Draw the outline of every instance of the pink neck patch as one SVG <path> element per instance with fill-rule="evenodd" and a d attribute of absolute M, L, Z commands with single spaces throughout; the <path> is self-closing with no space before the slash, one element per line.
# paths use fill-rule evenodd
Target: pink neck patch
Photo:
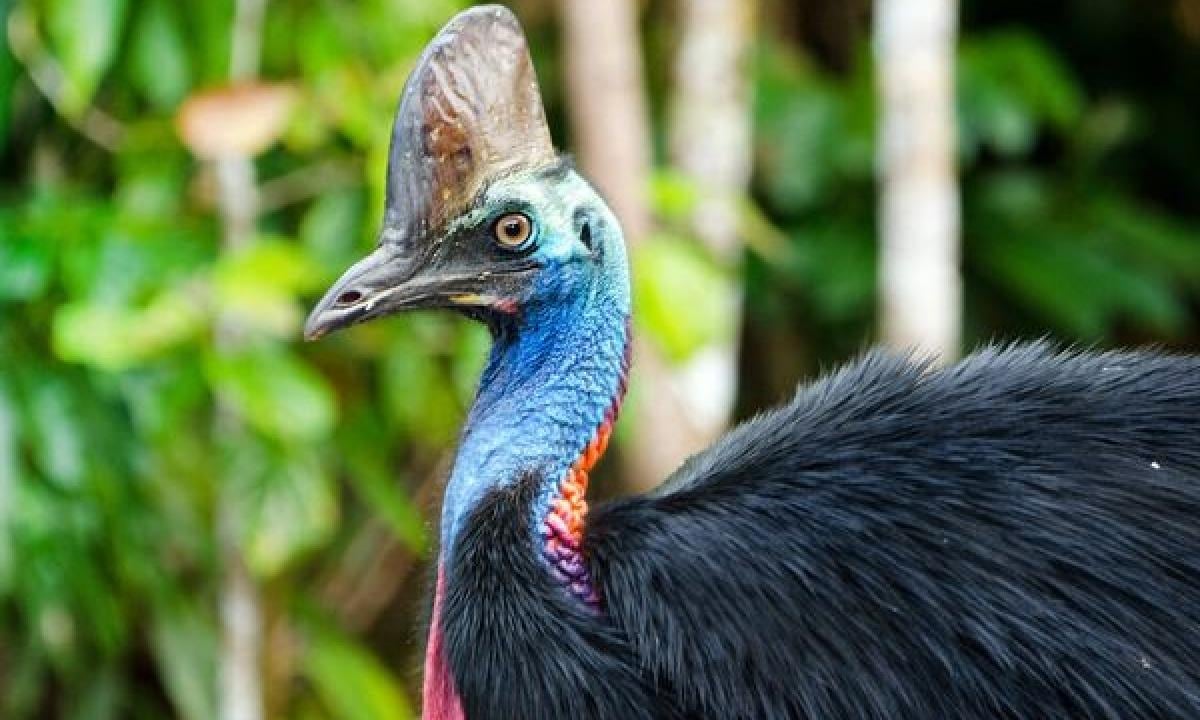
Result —
<path fill-rule="evenodd" d="M 422 720 L 466 720 L 461 701 L 455 689 L 453 679 L 444 652 L 444 638 L 442 628 L 442 605 L 445 587 L 445 575 L 443 567 L 439 559 L 434 603 L 425 659 Z"/>

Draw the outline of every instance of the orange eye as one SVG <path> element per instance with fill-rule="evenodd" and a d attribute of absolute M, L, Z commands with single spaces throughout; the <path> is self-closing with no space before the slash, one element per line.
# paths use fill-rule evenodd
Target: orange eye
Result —
<path fill-rule="evenodd" d="M 529 218 L 521 213 L 509 213 L 499 218 L 493 228 L 493 234 L 497 243 L 508 249 L 516 249 L 521 247 L 530 237 L 532 230 L 532 224 Z"/>

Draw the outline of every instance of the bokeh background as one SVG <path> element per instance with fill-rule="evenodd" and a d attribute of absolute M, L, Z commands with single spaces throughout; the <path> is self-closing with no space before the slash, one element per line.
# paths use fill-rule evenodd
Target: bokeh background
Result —
<path fill-rule="evenodd" d="M 307 346 L 297 338 L 305 309 L 331 279 L 373 244 L 381 213 L 390 119 L 409 68 L 428 39 L 464 3 L 456 0 L 0 0 L 0 631 L 0 718 L 364 719 L 412 717 L 417 708 L 424 593 L 441 481 L 488 342 L 486 331 L 452 315 L 413 316 L 371 324 Z M 888 112 L 882 78 L 894 46 L 876 21 L 890 0 L 641 0 L 524 0 L 512 4 L 527 27 L 555 139 L 593 173 L 624 218 L 633 248 L 639 348 L 631 407 L 598 491 L 643 487 L 723 423 L 786 397 L 796 383 L 889 336 L 888 318 L 911 304 L 879 293 L 888 260 L 880 177 L 902 183 L 879 146 Z M 951 78 L 943 136 L 950 154 L 922 166 L 961 202 L 939 207 L 959 272 L 918 283 L 959 301 L 944 309 L 952 332 L 929 345 L 944 358 L 991 340 L 1047 336 L 1066 344 L 1200 347 L 1200 0 L 963 0 L 944 58 L 930 53 L 933 98 L 940 77 Z"/>

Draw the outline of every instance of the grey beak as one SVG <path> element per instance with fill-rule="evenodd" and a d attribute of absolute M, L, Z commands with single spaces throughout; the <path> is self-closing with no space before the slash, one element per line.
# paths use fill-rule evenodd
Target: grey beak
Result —
<path fill-rule="evenodd" d="M 408 282 L 416 272 L 416 263 L 402 255 L 394 245 L 384 243 L 348 269 L 330 288 L 310 313 L 303 330 L 306 340 L 314 340 L 336 330 L 419 303 L 422 294 L 419 287 L 410 287 Z"/>

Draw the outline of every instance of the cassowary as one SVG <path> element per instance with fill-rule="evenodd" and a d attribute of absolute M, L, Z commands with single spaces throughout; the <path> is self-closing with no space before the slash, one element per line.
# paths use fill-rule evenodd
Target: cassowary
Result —
<path fill-rule="evenodd" d="M 587 476 L 604 451 L 621 402 L 630 361 L 630 295 L 626 253 L 618 224 L 599 196 L 552 147 L 523 33 L 509 10 L 487 6 L 453 18 L 426 50 L 407 83 L 393 129 L 385 215 L 378 248 L 338 279 L 308 319 L 308 337 L 402 310 L 451 307 L 487 324 L 495 338 L 445 491 L 424 690 L 425 718 L 728 718 L 897 719 L 1200 718 L 1200 361 L 1151 353 L 1058 353 L 1042 345 L 986 349 L 947 369 L 876 352 L 798 392 L 791 402 L 745 423 L 685 464 L 655 491 L 587 510 Z"/>

